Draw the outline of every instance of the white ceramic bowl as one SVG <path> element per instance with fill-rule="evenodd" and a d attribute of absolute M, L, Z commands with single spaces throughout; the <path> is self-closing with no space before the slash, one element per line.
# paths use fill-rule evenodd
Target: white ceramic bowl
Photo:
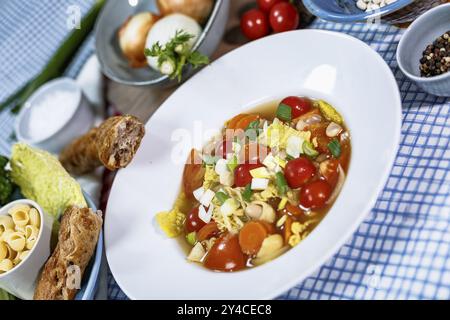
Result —
<path fill-rule="evenodd" d="M 40 215 L 41 225 L 38 238 L 30 252 L 24 260 L 8 272 L 0 274 L 0 288 L 4 289 L 20 299 L 31 300 L 33 297 L 36 281 L 40 273 L 42 266 L 44 265 L 50 254 L 50 241 L 53 223 L 53 218 L 42 210 L 43 209 L 34 201 L 26 199 L 22 199 L 11 202 L 0 209 L 0 215 L 7 215 L 9 209 L 19 204 L 26 204 L 37 209 Z"/>
<path fill-rule="evenodd" d="M 352 37 L 339 33 L 314 30 L 301 30 L 274 35 L 248 44 L 218 59 L 180 87 L 158 110 L 146 125 L 147 133 L 133 162 L 125 169 L 118 172 L 111 191 L 105 216 L 105 242 L 106 254 L 111 271 L 123 291 L 132 299 L 252 299 L 273 298 L 295 285 L 309 275 L 335 253 L 351 235 L 372 207 L 388 176 L 398 148 L 401 125 L 401 100 L 397 84 L 391 70 L 379 55 L 364 43 Z M 283 98 L 289 95 L 304 95 L 329 101 L 341 112 L 352 135 L 352 157 L 346 182 L 335 204 L 323 220 L 308 237 L 297 246 L 280 257 L 262 266 L 234 273 L 216 273 L 186 261 L 186 254 L 177 240 L 166 238 L 157 227 L 154 217 L 159 212 L 171 209 L 180 187 L 184 162 L 191 146 L 199 147 L 210 138 L 213 132 L 203 135 L 196 141 L 186 141 L 185 148 L 177 148 L 183 133 L 197 132 L 202 133 L 209 129 L 218 130 L 227 119 L 262 103 Z M 176 164 L 172 159 L 178 152 L 182 161 Z M 354 61 L 365 61 L 363 66 Z"/>
<path fill-rule="evenodd" d="M 49 82 L 41 87 L 29 98 L 20 112 L 16 120 L 15 131 L 17 139 L 31 145 L 54 153 L 58 153 L 68 144 L 73 140 L 87 132 L 92 126 L 95 120 L 93 110 L 80 88 L 74 80 L 69 78 L 60 78 Z M 73 93 L 73 101 L 66 101 L 73 107 L 71 114 L 66 117 L 67 121 L 57 124 L 57 130 L 51 135 L 44 137 L 36 138 L 30 135 L 29 130 L 30 114 L 30 110 L 34 107 L 48 95 L 60 90 L 68 91 Z"/>
<path fill-rule="evenodd" d="M 419 61 L 422 57 L 422 53 L 428 45 L 433 43 L 439 37 L 450 29 L 450 3 L 437 7 L 427 12 L 414 21 L 405 32 L 399 43 L 397 51 L 397 61 L 400 68 L 405 75 L 425 91 L 433 95 L 450 97 L 450 72 L 441 75 L 427 78 L 420 76 Z"/>

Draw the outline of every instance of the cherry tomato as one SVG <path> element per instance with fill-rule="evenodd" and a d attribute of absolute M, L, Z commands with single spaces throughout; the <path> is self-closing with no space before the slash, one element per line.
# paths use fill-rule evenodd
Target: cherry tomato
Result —
<path fill-rule="evenodd" d="M 283 32 L 287 31 L 294 30 L 298 27 L 300 19 L 299 14 L 295 6 L 287 2 L 281 2 L 274 5 L 271 10 L 269 18 L 271 26 L 275 33 Z"/>
<path fill-rule="evenodd" d="M 301 191 L 299 196 L 300 200 L 300 204 L 306 208 L 317 209 L 324 207 L 332 192 L 332 189 L 328 183 L 322 180 L 317 180 L 304 186 Z"/>
<path fill-rule="evenodd" d="M 281 104 L 285 104 L 291 108 L 291 112 L 292 118 L 293 119 L 297 118 L 310 111 L 312 107 L 311 101 L 307 98 L 300 97 L 294 96 L 289 96 L 281 101 Z"/>
<path fill-rule="evenodd" d="M 258 7 L 263 11 L 267 13 L 269 13 L 272 7 L 276 4 L 287 0 L 257 0 Z"/>
<path fill-rule="evenodd" d="M 206 225 L 206 223 L 199 218 L 199 207 L 196 207 L 191 210 L 186 219 L 185 224 L 186 231 L 189 233 L 199 231 L 202 227 Z"/>
<path fill-rule="evenodd" d="M 252 177 L 250 173 L 251 170 L 258 168 L 262 166 L 261 164 L 242 164 L 238 166 L 237 166 L 234 172 L 234 176 L 235 178 L 234 183 L 236 187 L 244 187 L 248 185 L 252 181 Z"/>
<path fill-rule="evenodd" d="M 215 151 L 215 155 L 222 158 L 226 159 L 227 154 L 232 152 L 232 141 L 230 140 L 223 140 L 222 142 L 218 144 Z"/>
<path fill-rule="evenodd" d="M 220 232 L 220 231 L 217 226 L 216 222 L 212 221 L 210 222 L 204 226 L 198 231 L 196 236 L 198 241 L 203 241 L 209 239 L 214 236 L 218 235 Z"/>
<path fill-rule="evenodd" d="M 310 181 L 312 177 L 316 174 L 316 169 L 313 163 L 308 159 L 303 157 L 291 160 L 287 164 L 284 173 L 288 184 L 291 188 L 295 189 L 300 187 Z"/>
<path fill-rule="evenodd" d="M 269 34 L 269 24 L 268 19 L 265 13 L 260 10 L 256 9 L 252 9 L 243 14 L 241 21 L 241 29 L 243 33 L 249 40 L 253 40 L 264 37 Z"/>
<path fill-rule="evenodd" d="M 226 271 L 228 272 L 240 270 L 245 268 L 246 260 L 244 255 L 241 250 L 239 243 L 238 236 L 230 234 L 226 234 L 217 239 L 205 258 L 204 262 L 204 266 L 209 269 L 217 271 Z"/>

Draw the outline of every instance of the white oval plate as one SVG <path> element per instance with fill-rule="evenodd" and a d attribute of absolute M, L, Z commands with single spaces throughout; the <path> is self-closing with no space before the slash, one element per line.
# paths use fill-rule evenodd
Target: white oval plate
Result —
<path fill-rule="evenodd" d="M 257 299 L 274 298 L 307 277 L 343 245 L 372 207 L 388 176 L 398 148 L 401 124 L 401 100 L 396 82 L 389 68 L 380 56 L 364 43 L 352 37 L 338 33 L 308 30 L 301 30 L 275 35 L 251 43 L 233 51 L 205 68 L 182 86 L 163 104 L 146 125 L 147 134 L 132 164 L 118 173 L 111 191 L 105 220 L 105 238 L 106 254 L 112 273 L 123 291 L 132 299 Z M 172 133 L 181 128 L 193 132 L 200 123 L 206 129 L 218 130 L 227 119 L 263 102 L 279 99 L 292 94 L 325 99 L 334 105 L 343 115 L 351 132 L 353 152 L 347 180 L 339 197 L 327 216 L 303 242 L 282 256 L 260 267 L 234 273 L 214 273 L 198 265 L 186 262 L 185 253 L 176 240 L 165 238 L 158 229 L 154 220 L 155 214 L 171 208 L 180 188 L 183 164 L 172 162 L 172 151 L 177 152 L 177 142 L 172 140 Z M 200 141 L 192 142 L 188 145 L 199 147 L 210 137 L 203 137 Z M 183 161 L 187 158 L 188 148 L 181 152 Z"/>

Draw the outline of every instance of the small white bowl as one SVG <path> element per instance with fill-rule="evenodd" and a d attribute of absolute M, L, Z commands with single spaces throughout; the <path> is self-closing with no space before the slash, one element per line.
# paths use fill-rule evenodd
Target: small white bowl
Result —
<path fill-rule="evenodd" d="M 436 7 L 422 15 L 413 23 L 408 27 L 399 43 L 397 51 L 397 60 L 399 67 L 405 75 L 425 91 L 431 94 L 439 96 L 450 96 L 450 72 L 437 76 L 427 78 L 420 76 L 419 63 L 423 52 L 429 44 L 433 43 L 436 39 L 450 29 L 450 3 Z"/>
<path fill-rule="evenodd" d="M 87 132 L 93 125 L 95 118 L 93 110 L 83 93 L 75 81 L 69 78 L 60 78 L 49 82 L 40 88 L 28 99 L 18 116 L 16 122 L 15 131 L 17 139 L 28 144 L 54 153 L 58 153 L 68 144 L 76 138 Z M 56 126 L 56 130 L 47 136 L 37 138 L 30 135 L 29 127 L 30 119 L 30 111 L 43 99 L 48 95 L 58 91 L 70 91 L 74 97 L 73 101 L 67 101 L 68 104 L 72 104 L 73 107 L 70 115 L 66 117 L 66 120 Z M 44 114 L 43 119 L 46 119 Z"/>
<path fill-rule="evenodd" d="M 50 254 L 50 242 L 53 224 L 53 219 L 49 214 L 45 213 L 41 207 L 34 201 L 26 199 L 22 199 L 11 202 L 0 209 L 0 215 L 7 215 L 9 209 L 19 204 L 25 204 L 37 209 L 40 215 L 41 220 L 41 224 L 38 237 L 32 249 L 25 259 L 9 271 L 0 275 L 0 288 L 4 289 L 20 299 L 29 300 L 33 299 L 34 292 L 36 281 L 41 269 L 47 260 Z"/>

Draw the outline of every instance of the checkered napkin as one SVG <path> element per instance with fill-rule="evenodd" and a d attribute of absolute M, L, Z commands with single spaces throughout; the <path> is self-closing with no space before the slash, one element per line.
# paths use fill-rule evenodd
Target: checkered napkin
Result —
<path fill-rule="evenodd" d="M 379 27 L 356 24 L 336 24 L 317 20 L 310 28 L 343 32 L 356 37 L 367 43 L 381 55 L 390 66 L 400 87 L 403 104 L 403 119 L 401 144 L 391 175 L 374 208 L 352 237 L 336 254 L 311 276 L 278 298 L 280 299 L 450 299 L 450 145 L 450 100 L 427 95 L 405 78 L 398 68 L 395 59 L 395 53 L 402 31 L 392 27 L 383 25 Z M 32 1 L 22 2 L 10 0 L 0 2 L 0 101 L 38 73 L 67 33 L 65 26 L 65 12 L 68 4 L 60 1 Z M 0 112 L 0 153 L 9 153 L 10 144 L 15 140 L 11 136 L 14 118 L 8 111 Z M 93 49 L 92 36 L 83 47 L 67 73 L 74 77 Z M 110 299 L 127 299 L 110 273 L 108 279 L 109 286 L 108 295 Z M 91 2 L 77 0 L 71 3 L 79 3 L 85 13 Z"/>

